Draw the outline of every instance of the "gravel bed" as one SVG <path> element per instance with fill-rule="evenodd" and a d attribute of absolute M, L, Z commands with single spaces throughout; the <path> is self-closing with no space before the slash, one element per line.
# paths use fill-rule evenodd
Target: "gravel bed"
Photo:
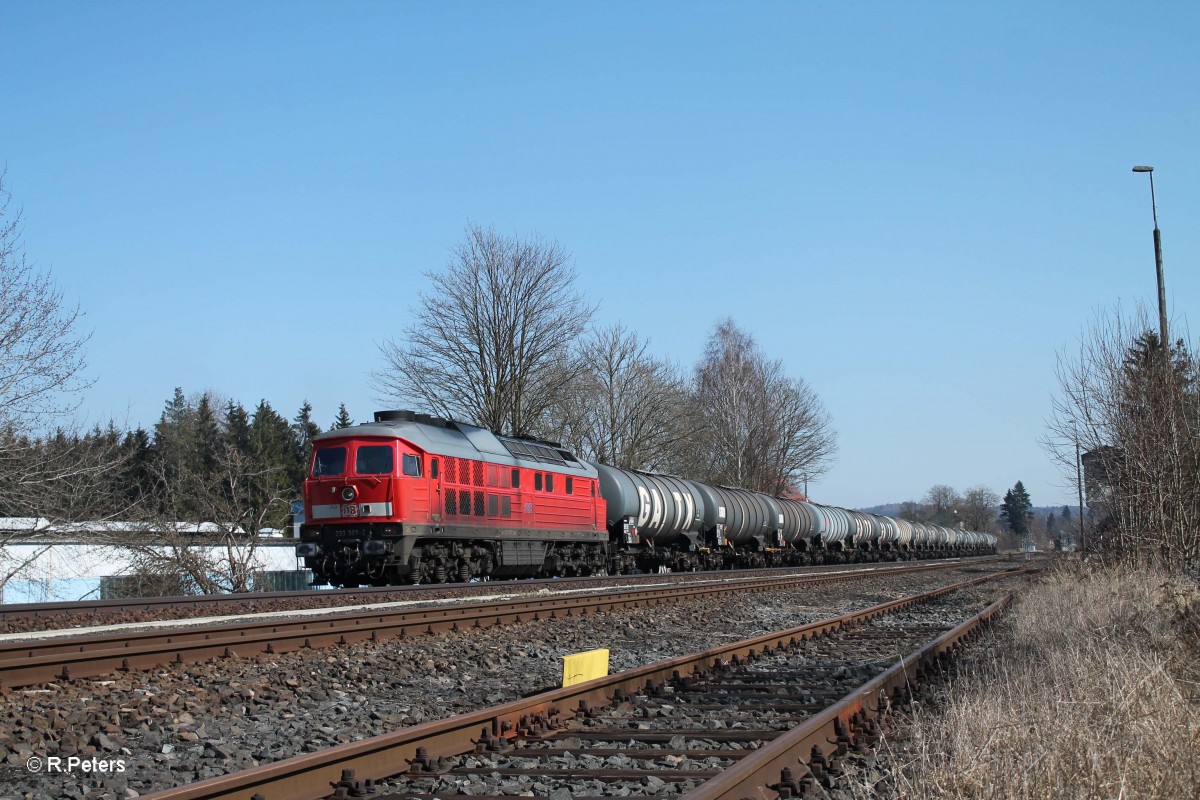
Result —
<path fill-rule="evenodd" d="M 570 721 L 568 730 L 547 741 L 517 739 L 509 752 L 467 755 L 443 760 L 447 773 L 430 776 L 400 776 L 380 782 L 376 788 L 382 795 L 451 794 L 502 796 L 646 796 L 677 796 L 703 783 L 704 777 L 682 775 L 682 771 L 720 771 L 732 765 L 739 751 L 758 749 L 767 742 L 757 737 L 740 742 L 705 739 L 703 734 L 671 736 L 671 748 L 712 751 L 707 757 L 690 758 L 683 754 L 663 754 L 663 745 L 640 740 L 642 732 L 669 734 L 676 731 L 753 732 L 786 730 L 812 714 L 794 709 L 774 710 L 764 696 L 753 691 L 742 697 L 736 685 L 792 681 L 794 694 L 782 702 L 827 707 L 937 635 L 983 609 L 993 598 L 983 590 L 971 590 L 873 621 L 862 627 L 800 643 L 796 649 L 772 654 L 728 671 L 683 685 L 671 682 L 653 697 L 639 696 L 617 707 L 603 710 L 598 717 Z M 624 730 L 626 737 L 598 744 L 571 735 L 595 727 Z M 635 770 L 653 773 L 620 779 L 610 774 L 603 780 L 578 777 L 580 770 Z M 829 751 L 829 789 L 837 789 L 843 760 Z M 528 775 L 505 774 L 506 769 L 529 770 Z M 540 755 L 549 748 L 566 751 L 561 755 Z"/>
<path fill-rule="evenodd" d="M 562 655 L 607 646 L 613 672 L 851 611 L 1002 568 L 986 565 L 922 574 L 865 580 L 853 585 L 818 586 L 771 594 L 748 594 L 661 607 L 624 610 L 595 616 L 523 623 L 519 625 L 284 654 L 261 660 L 226 659 L 165 670 L 9 692 L 0 697 L 0 796 L 16 798 L 124 798 L 211 777 L 510 700 L 559 686 Z M 30 774 L 26 762 L 34 755 L 124 760 L 122 773 Z M 995 596 L 995 583 L 974 592 Z"/>
<path fill-rule="evenodd" d="M 498 594 L 532 594 L 545 591 L 580 590 L 679 582 L 806 573 L 819 574 L 823 572 L 861 568 L 897 566 L 892 562 L 877 563 L 734 571 L 719 573 L 677 573 L 543 581 L 513 580 L 439 586 L 399 587 L 393 590 L 367 590 L 349 593 L 314 592 L 303 597 L 246 599 L 240 601 L 227 595 L 211 601 L 144 610 L 115 607 L 86 611 L 63 610 L 39 617 L 5 617 L 4 606 L 0 605 L 0 634 L 104 625 L 130 624 L 153 621 L 341 607 L 373 603 L 418 602 Z"/>

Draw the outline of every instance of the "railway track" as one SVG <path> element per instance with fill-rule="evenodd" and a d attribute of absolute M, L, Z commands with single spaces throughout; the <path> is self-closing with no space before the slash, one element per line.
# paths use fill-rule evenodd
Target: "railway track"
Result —
<path fill-rule="evenodd" d="M 493 594 L 503 591 L 515 593 L 532 593 L 548 589 L 601 587 L 701 580 L 722 580 L 740 576 L 770 577 L 775 575 L 805 573 L 816 574 L 854 569 L 881 570 L 919 563 L 987 563 L 1005 559 L 999 555 L 917 562 L 893 562 L 831 565 L 763 570 L 723 571 L 637 575 L 617 575 L 551 579 L 294 591 L 243 593 L 220 595 L 179 596 L 0 605 L 0 629 L 12 632 L 66 627 L 83 623 L 98 623 L 112 617 L 139 621 L 234 613 L 255 613 L 308 607 L 329 607 L 393 601 L 399 602 Z"/>
<path fill-rule="evenodd" d="M 961 562 L 924 562 L 881 570 L 802 574 L 662 587 L 626 588 L 603 592 L 439 606 L 421 605 L 301 618 L 266 617 L 208 626 L 186 626 L 90 635 L 11 639 L 0 642 L 0 688 L 7 689 L 56 681 L 106 675 L 119 670 L 144 670 L 170 664 L 194 663 L 212 658 L 260 656 L 396 636 L 403 637 L 514 623 L 524 620 L 575 616 L 635 607 L 746 593 L 769 592 L 805 586 L 961 567 Z"/>
<path fill-rule="evenodd" d="M 615 786 L 625 796 L 681 794 L 690 800 L 729 800 L 801 796 L 811 784 L 833 785 L 845 754 L 877 741 L 876 717 L 931 665 L 981 628 L 1010 601 L 1009 594 L 962 622 L 963 612 L 936 605 L 949 594 L 1022 571 L 1016 570 L 985 576 L 849 614 L 629 670 L 590 682 L 153 794 L 154 800 L 311 800 L 352 797 L 446 799 L 464 794 L 490 798 L 525 793 L 574 798 L 602 796 Z"/>

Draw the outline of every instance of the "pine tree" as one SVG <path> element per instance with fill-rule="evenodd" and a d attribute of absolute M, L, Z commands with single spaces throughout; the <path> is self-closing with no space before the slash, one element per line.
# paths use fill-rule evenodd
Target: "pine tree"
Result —
<path fill-rule="evenodd" d="M 152 444 L 155 479 L 158 484 L 153 491 L 157 497 L 177 497 L 175 512 L 183 518 L 196 518 L 200 512 L 193 500 L 195 487 L 190 485 L 197 473 L 197 452 L 196 409 L 186 398 L 181 387 L 176 387 L 171 400 L 166 403 L 159 422 L 155 425 Z"/>
<path fill-rule="evenodd" d="M 231 400 L 226 407 L 226 441 L 228 445 L 244 456 L 252 456 L 253 446 L 248 413 L 242 405 Z"/>
<path fill-rule="evenodd" d="M 354 425 L 354 421 L 350 417 L 344 403 L 340 403 L 338 414 L 333 424 L 332 429 L 343 429 L 348 428 Z"/>
<path fill-rule="evenodd" d="M 296 455 L 290 479 L 296 496 L 300 494 L 303 481 L 307 471 L 312 449 L 312 440 L 322 433 L 321 427 L 312 420 L 312 406 L 306 399 L 298 414 L 294 419 L 292 428 L 296 443 Z"/>
<path fill-rule="evenodd" d="M 250 423 L 250 432 L 254 456 L 254 467 L 257 474 L 253 505 L 259 512 L 266 511 L 264 518 L 271 527 L 283 527 L 288 507 L 279 498 L 286 494 L 294 463 L 295 446 L 291 427 L 287 420 L 277 413 L 264 398 L 256 408 Z M 276 507 L 266 508 L 272 502 Z"/>
<path fill-rule="evenodd" d="M 1026 536 L 1029 531 L 1029 519 L 1032 506 L 1030 498 L 1021 481 L 1018 480 L 1012 489 L 1008 490 L 1001 505 L 1000 516 L 1001 521 L 1017 536 Z"/>
<path fill-rule="evenodd" d="M 152 449 L 149 433 L 139 426 L 135 431 L 126 433 L 121 445 L 122 461 L 124 465 L 123 478 L 119 483 L 123 499 L 130 504 L 152 495 L 153 480 Z"/>
<path fill-rule="evenodd" d="M 193 465 L 201 476 L 209 477 L 214 473 L 220 454 L 222 439 L 219 422 L 214 411 L 210 393 L 204 392 L 197 407 L 195 417 L 195 461 Z"/>
<path fill-rule="evenodd" d="M 192 410 L 186 400 L 181 387 L 176 387 L 172 399 L 167 402 L 154 431 L 154 448 L 156 458 L 163 464 L 165 476 L 170 479 L 177 474 L 187 465 L 191 441 L 189 426 Z"/>
<path fill-rule="evenodd" d="M 256 408 L 250 423 L 251 437 L 255 454 L 263 467 L 286 471 L 291 460 L 293 443 L 291 425 L 274 410 L 266 400 L 262 400 Z"/>

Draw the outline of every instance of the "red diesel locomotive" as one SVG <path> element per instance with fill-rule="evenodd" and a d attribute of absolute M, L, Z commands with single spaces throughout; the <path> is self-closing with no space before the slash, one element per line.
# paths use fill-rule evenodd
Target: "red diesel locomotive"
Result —
<path fill-rule="evenodd" d="M 604 499 L 600 495 L 596 469 L 549 442 L 496 435 L 486 429 L 405 411 L 376 412 L 375 422 L 329 432 L 315 438 L 310 475 L 304 485 L 305 516 L 297 552 L 314 572 L 315 583 L 388 585 L 409 582 L 428 583 L 484 577 L 509 578 L 541 575 L 584 575 L 605 571 L 608 562 Z"/>

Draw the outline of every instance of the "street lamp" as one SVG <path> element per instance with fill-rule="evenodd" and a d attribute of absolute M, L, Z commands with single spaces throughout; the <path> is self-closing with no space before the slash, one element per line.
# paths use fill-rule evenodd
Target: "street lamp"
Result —
<path fill-rule="evenodd" d="M 1154 168 L 1150 166 L 1133 166 L 1132 171 L 1136 173 L 1148 173 L 1150 177 L 1150 183 L 1154 224 L 1153 236 L 1157 277 L 1158 299 L 1161 345 L 1168 363 L 1170 358 L 1166 308 L 1164 273 L 1163 268 L 1160 231 L 1158 227 L 1153 177 Z"/>

